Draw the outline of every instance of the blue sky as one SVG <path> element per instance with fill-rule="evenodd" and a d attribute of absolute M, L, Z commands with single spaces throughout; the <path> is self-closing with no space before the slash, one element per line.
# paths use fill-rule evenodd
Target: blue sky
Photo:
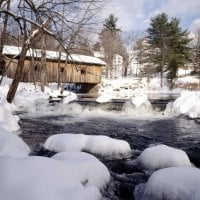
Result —
<path fill-rule="evenodd" d="M 110 4 L 108 9 L 108 13 L 112 13 L 118 17 L 118 26 L 124 31 L 143 31 L 149 27 L 149 23 L 151 18 L 160 13 L 165 12 L 170 17 L 176 17 L 181 19 L 181 25 L 183 29 L 187 29 L 194 33 L 199 29 L 200 31 L 200 0 L 113 0 Z"/>

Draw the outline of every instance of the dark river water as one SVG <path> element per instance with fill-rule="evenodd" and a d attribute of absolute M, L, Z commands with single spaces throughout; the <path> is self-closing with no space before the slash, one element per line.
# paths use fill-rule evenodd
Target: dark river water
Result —
<path fill-rule="evenodd" d="M 20 126 L 22 130 L 21 137 L 33 148 L 33 154 L 50 156 L 51 153 L 43 150 L 41 146 L 48 137 L 53 134 L 64 133 L 79 133 L 97 135 L 106 135 L 111 137 L 128 141 L 133 151 L 132 157 L 121 159 L 113 159 L 97 157 L 109 168 L 112 178 L 111 182 L 103 192 L 104 198 L 115 200 L 133 200 L 133 192 L 136 185 L 147 181 L 148 177 L 142 170 L 131 164 L 131 163 L 140 153 L 143 150 L 152 144 L 157 144 L 162 143 L 173 147 L 177 147 L 186 151 L 189 156 L 192 163 L 199 167 L 200 167 L 200 124 L 198 120 L 192 120 L 182 117 L 165 117 L 161 115 L 156 117 L 154 116 L 146 118 L 144 117 L 133 117 L 125 115 L 121 116 L 118 112 L 109 115 L 101 113 L 102 114 L 61 114 L 57 113 L 41 114 L 20 114 Z"/>

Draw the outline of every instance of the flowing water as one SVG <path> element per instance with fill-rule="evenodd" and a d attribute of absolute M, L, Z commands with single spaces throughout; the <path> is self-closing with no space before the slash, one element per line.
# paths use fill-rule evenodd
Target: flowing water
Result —
<path fill-rule="evenodd" d="M 181 117 L 164 117 L 161 113 L 155 116 L 155 114 L 150 117 L 145 117 L 145 112 L 139 115 L 143 114 L 143 117 L 134 117 L 130 115 L 122 114 L 118 112 L 108 113 L 103 112 L 99 113 L 96 111 L 91 114 L 88 110 L 87 112 L 66 113 L 62 115 L 58 109 L 57 112 L 52 112 L 40 114 L 20 114 L 20 124 L 22 131 L 21 137 L 33 148 L 33 154 L 40 155 L 51 155 L 51 153 L 46 152 L 41 148 L 41 144 L 52 134 L 65 133 L 81 133 L 90 135 L 106 135 L 111 137 L 128 141 L 133 150 L 132 157 L 120 159 L 116 159 L 97 157 L 106 165 L 110 171 L 112 178 L 111 182 L 103 193 L 105 198 L 115 200 L 133 200 L 133 193 L 135 186 L 142 182 L 146 182 L 148 178 L 144 172 L 136 166 L 132 165 L 132 161 L 140 154 L 140 152 L 152 144 L 156 144 L 160 143 L 179 148 L 187 152 L 192 162 L 198 167 L 200 167 L 200 124 L 198 120 L 191 120 Z"/>

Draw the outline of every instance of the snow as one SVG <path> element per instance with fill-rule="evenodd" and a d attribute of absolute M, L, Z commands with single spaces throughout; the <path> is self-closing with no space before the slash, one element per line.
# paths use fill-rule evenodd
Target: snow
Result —
<path fill-rule="evenodd" d="M 160 145 L 153 146 L 148 148 L 143 151 L 137 159 L 137 163 L 144 168 L 150 170 L 155 170 L 163 168 L 172 167 L 186 167 L 191 166 L 190 160 L 189 159 L 186 153 L 182 150 L 167 146 L 167 145 L 160 144 Z"/>
<path fill-rule="evenodd" d="M 100 200 L 101 195 L 97 187 L 93 186 L 87 186 L 80 182 L 80 177 L 74 171 L 69 169 L 66 164 L 60 161 L 50 158 L 35 156 L 31 156 L 24 158 L 15 158 L 7 156 L 0 156 L 0 189 L 1 199 L 13 200 L 11 199 L 20 200 L 24 199 L 33 200 L 42 200 L 46 199 L 51 200 L 64 200 L 68 199 L 73 200 Z"/>
<path fill-rule="evenodd" d="M 185 115 L 190 117 L 191 118 L 199 118 L 200 116 L 200 93 L 199 91 L 193 92 L 195 91 L 183 91 L 180 97 L 176 99 L 172 106 L 172 113 L 178 115 Z"/>
<path fill-rule="evenodd" d="M 14 116 L 11 111 L 12 109 L 13 108 L 9 107 L 8 103 L 4 103 L 0 104 L 0 122 L 2 122 L 8 127 L 10 131 L 16 131 L 20 129 L 20 128 L 18 124 L 19 118 L 18 116 Z"/>
<path fill-rule="evenodd" d="M 200 194 L 199 186 L 200 184 L 200 169 L 191 167 L 170 167 L 172 168 L 167 168 L 159 170 L 153 173 L 146 184 L 141 184 L 135 188 L 135 199 L 138 200 L 161 200 L 165 199 L 176 200 L 190 200 L 188 199 L 195 200 L 199 200 Z"/>
<path fill-rule="evenodd" d="M 71 170 L 76 174 L 77 174 L 80 179 L 80 183 L 84 183 L 85 186 L 89 186 L 93 185 L 97 187 L 98 189 L 102 189 L 110 180 L 110 175 L 108 170 L 106 166 L 97 159 L 97 158 L 90 154 L 83 152 L 73 151 L 70 151 L 66 152 L 62 152 L 55 155 L 51 158 L 62 161 L 66 164 L 67 168 Z"/>
<path fill-rule="evenodd" d="M 138 108 L 143 104 L 147 102 L 148 102 L 148 96 L 145 94 L 140 94 L 132 98 L 132 104 L 135 105 L 136 108 Z"/>
<path fill-rule="evenodd" d="M 44 145 L 45 148 L 51 151 L 59 152 L 70 151 L 85 151 L 96 154 L 99 154 L 103 156 L 108 156 L 119 157 L 126 156 L 130 153 L 131 149 L 129 143 L 123 140 L 113 139 L 107 136 L 99 135 L 93 135 L 75 134 L 65 133 L 63 134 L 58 134 L 50 136 L 46 141 Z"/>
<path fill-rule="evenodd" d="M 30 149 L 24 141 L 18 136 L 8 131 L 7 126 L 4 126 L 4 124 L 0 122 L 0 156 L 5 155 L 7 155 L 12 156 L 18 158 L 22 158 L 28 156 L 30 152 Z"/>
<path fill-rule="evenodd" d="M 77 98 L 78 98 L 76 94 L 71 92 L 65 91 L 64 95 L 63 93 L 64 99 L 63 100 L 63 104 L 68 104 L 73 101 L 77 100 Z"/>
<path fill-rule="evenodd" d="M 29 83 L 20 83 L 13 104 L 6 103 L 6 96 L 11 80 L 5 77 L 1 86 L 0 84 L 0 176 L 2 177 L 0 183 L 0 192 L 3 199 L 14 199 L 18 200 L 25 199 L 36 200 L 50 199 L 48 200 L 81 199 L 94 200 L 101 199 L 100 189 L 102 191 L 111 178 L 107 168 L 96 157 L 80 151 L 84 151 L 107 157 L 119 158 L 128 156 L 131 151 L 130 145 L 126 141 L 122 140 L 113 139 L 107 136 L 99 135 L 93 135 L 73 134 L 69 133 L 50 136 L 45 142 L 44 147 L 49 150 L 57 152 L 61 152 L 50 158 L 34 157 L 28 156 L 30 153 L 30 148 L 25 144 L 21 138 L 11 132 L 19 129 L 18 120 L 20 119 L 13 114 L 14 111 L 21 111 L 39 113 L 48 111 L 51 114 L 75 114 L 85 120 L 86 114 L 106 115 L 102 111 L 85 109 L 72 101 L 77 99 L 76 94 L 65 90 L 63 94 L 63 99 L 59 105 L 51 108 L 48 104 L 48 100 L 50 96 L 54 98 L 60 96 L 60 89 L 57 89 L 57 83 L 51 84 L 45 88 L 45 93 L 41 92 L 39 87 Z M 149 172 L 163 168 L 170 169 L 176 169 L 182 173 L 180 174 L 174 171 L 165 171 L 157 175 L 153 174 L 147 183 L 138 186 L 135 192 L 137 199 L 158 199 L 164 196 L 169 199 L 198 199 L 195 195 L 200 195 L 196 191 L 195 185 L 188 177 L 190 176 L 194 178 L 196 173 L 198 178 L 198 174 L 192 166 L 188 157 L 184 151 L 163 145 L 157 145 L 144 150 L 135 162 Z M 156 113 L 148 100 L 149 96 L 168 93 L 173 94 L 179 92 L 179 88 L 169 92 L 166 81 L 164 87 L 160 89 L 160 81 L 157 77 L 148 82 L 144 79 L 133 79 L 103 80 L 100 95 L 96 101 L 100 103 L 104 103 L 116 99 L 125 99 L 128 101 L 124 104 L 122 112 L 131 116 L 148 116 L 153 117 Z M 167 105 L 167 109 L 164 112 L 166 116 L 174 116 L 185 115 L 191 118 L 200 118 L 200 92 L 196 91 L 182 91 L 180 97 L 175 101 Z M 194 196 L 190 196 L 189 191 L 194 191 Z M 183 171 L 190 167 L 191 171 Z M 174 182 L 176 187 L 171 187 Z M 185 183 L 188 178 L 189 184 Z M 200 184 L 197 179 L 196 184 Z"/>
<path fill-rule="evenodd" d="M 72 54 L 69 56 L 68 57 L 66 53 L 62 53 L 61 56 L 61 60 L 65 61 L 67 57 L 68 61 L 80 63 L 94 64 L 101 65 L 105 65 L 106 63 L 100 59 L 96 57 L 90 56 L 80 55 L 76 54 Z M 3 52 L 6 55 L 10 55 L 15 56 L 20 54 L 22 48 L 20 47 L 4 45 Z M 59 52 L 53 51 L 46 51 L 46 58 L 49 59 L 54 60 L 59 58 Z M 31 50 L 33 49 L 29 49 L 27 53 L 27 56 L 30 57 L 34 54 L 35 57 L 40 58 L 41 56 L 41 50 L 37 49 Z"/>
<path fill-rule="evenodd" d="M 97 96 L 96 102 L 101 103 L 109 102 L 112 98 L 110 95 L 106 94 L 102 95 L 98 97 Z"/>

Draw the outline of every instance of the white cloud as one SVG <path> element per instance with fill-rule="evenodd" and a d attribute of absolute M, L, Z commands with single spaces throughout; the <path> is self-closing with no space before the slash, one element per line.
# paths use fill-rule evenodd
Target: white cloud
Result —
<path fill-rule="evenodd" d="M 189 26 L 187 25 L 191 23 L 191 20 L 194 20 L 196 18 L 200 18 L 199 10 L 200 6 L 200 0 L 122 0 L 112 0 L 112 3 L 110 5 L 109 10 L 105 11 L 107 12 L 107 16 L 106 17 L 111 13 L 118 17 L 118 25 L 122 30 L 123 31 L 128 31 L 132 30 L 133 31 L 144 30 L 149 26 L 150 18 L 151 18 L 160 13 L 163 12 L 167 13 L 170 17 L 174 17 L 175 16 L 179 18 L 181 18 L 181 20 L 185 26 Z M 192 26 L 196 26 L 195 24 Z"/>
<path fill-rule="evenodd" d="M 142 21 L 144 17 L 143 12 L 143 8 L 145 0 L 124 0 L 126 1 L 118 0 L 113 0 L 112 2 L 111 11 L 110 9 L 111 13 L 112 13 L 118 17 L 118 26 L 122 28 L 122 30 L 123 30 L 127 31 L 136 29 L 136 28 L 138 21 Z"/>
<path fill-rule="evenodd" d="M 161 5 L 160 10 L 161 11 L 165 12 L 170 15 L 176 16 L 178 15 L 195 14 L 199 12 L 200 5 L 200 1 L 198 0 L 169 0 L 167 1 L 163 1 L 165 2 Z"/>
<path fill-rule="evenodd" d="M 194 33 L 198 32 L 199 30 L 200 32 L 200 17 L 199 19 L 195 19 L 191 24 L 189 28 L 190 31 Z"/>

